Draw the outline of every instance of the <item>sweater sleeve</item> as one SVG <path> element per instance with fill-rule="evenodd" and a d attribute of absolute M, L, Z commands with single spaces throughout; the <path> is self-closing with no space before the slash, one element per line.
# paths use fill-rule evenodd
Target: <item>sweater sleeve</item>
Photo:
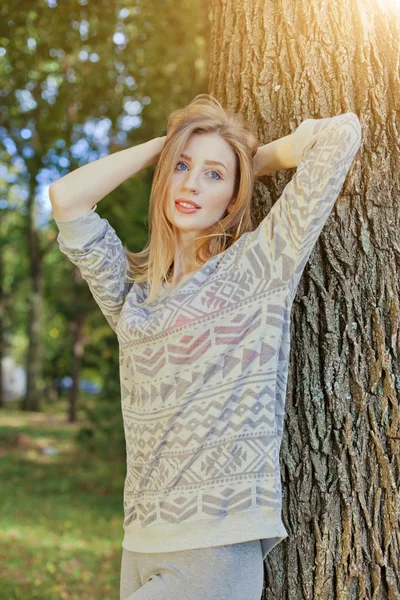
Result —
<path fill-rule="evenodd" d="M 361 126 L 356 113 L 348 112 L 331 118 L 318 119 L 314 125 L 310 140 L 304 148 L 295 175 L 285 187 L 281 196 L 275 203 L 268 214 L 254 231 L 250 233 L 244 251 L 245 260 L 255 274 L 264 277 L 278 276 L 291 287 L 293 298 L 306 263 L 340 192 L 353 160 L 361 144 Z"/>
<path fill-rule="evenodd" d="M 87 282 L 92 295 L 114 332 L 127 294 L 133 284 L 125 280 L 125 274 L 128 267 L 128 258 L 120 240 L 115 231 L 106 219 L 100 217 L 96 212 L 97 203 L 88 214 L 71 220 L 65 221 L 54 218 L 59 230 L 57 240 L 60 249 L 74 265 L 78 267 L 83 279 Z"/>

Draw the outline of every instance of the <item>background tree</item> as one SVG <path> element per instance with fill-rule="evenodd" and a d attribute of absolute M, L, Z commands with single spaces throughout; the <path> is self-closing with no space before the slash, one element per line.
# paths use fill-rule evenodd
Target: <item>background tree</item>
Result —
<path fill-rule="evenodd" d="M 400 429 L 399 412 L 400 367 L 399 300 L 400 247 L 399 243 L 400 121 L 399 47 L 400 6 L 394 2 L 366 3 L 302 1 L 274 3 L 252 0 L 244 3 L 213 0 L 208 91 L 232 109 L 240 112 L 251 122 L 262 144 L 289 134 L 306 118 L 324 118 L 351 111 L 359 116 L 364 140 L 336 203 L 304 271 L 292 310 L 292 341 L 285 424 L 280 459 L 283 488 L 283 519 L 290 536 L 275 548 L 267 558 L 264 599 L 400 599 L 399 540 Z M 263 178 L 258 182 L 254 199 L 254 212 L 256 224 L 266 215 L 295 171 L 290 169 Z"/>
<path fill-rule="evenodd" d="M 25 346 L 19 353 L 24 355 L 28 380 L 23 409 L 38 410 L 44 390 L 45 356 L 49 356 L 48 341 L 57 337 L 57 327 L 50 324 L 46 316 L 49 312 L 44 302 L 44 289 L 51 290 L 55 272 L 65 261 L 56 244 L 56 226 L 40 223 L 39 189 L 67 172 L 101 156 L 161 135 L 165 119 L 171 110 L 188 101 L 191 96 L 204 90 L 206 71 L 206 3 L 167 1 L 155 11 L 144 2 L 71 0 L 57 4 L 56 0 L 34 0 L 28 4 L 2 3 L 0 10 L 0 74 L 4 83 L 0 113 L 0 138 L 7 150 L 7 171 L 18 165 L 19 177 L 9 180 L 9 188 L 14 187 L 20 200 L 13 206 L 7 201 L 8 193 L 4 193 L 6 212 L 17 211 L 24 234 L 25 246 L 17 249 L 27 257 L 27 269 L 23 277 L 29 282 L 27 298 Z M 127 182 L 101 205 L 101 215 L 109 219 L 126 245 L 137 251 L 146 244 L 147 204 L 150 181 L 147 172 Z M 79 276 L 71 272 L 65 274 L 74 284 L 63 298 L 66 330 L 58 332 L 58 336 L 75 350 L 72 372 L 74 379 L 71 395 L 70 419 L 74 421 L 80 366 L 79 353 L 83 343 L 87 314 L 94 304 L 86 287 L 80 287 Z M 117 347 L 113 332 L 106 330 L 115 355 Z M 104 317 L 96 310 L 97 324 Z M 71 340 L 72 331 L 82 342 Z M 50 310 L 51 314 L 60 321 L 57 312 Z M 7 310 L 12 313 L 11 298 Z"/>

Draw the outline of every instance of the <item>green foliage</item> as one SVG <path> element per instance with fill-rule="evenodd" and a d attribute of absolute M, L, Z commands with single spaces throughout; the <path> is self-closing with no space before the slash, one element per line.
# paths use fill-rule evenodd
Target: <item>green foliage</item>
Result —
<path fill-rule="evenodd" d="M 82 446 L 101 452 L 116 447 L 119 457 L 125 452 L 121 416 L 117 340 L 91 296 L 86 282 L 76 277 L 75 268 L 59 250 L 57 242 L 58 229 L 52 218 L 47 223 L 43 201 L 39 198 L 42 188 L 66 173 L 105 154 L 115 152 L 163 134 L 168 116 L 172 110 L 189 102 L 196 94 L 207 91 L 208 16 L 209 0 L 166 0 L 156 5 L 142 0 L 32 0 L 28 3 L 5 0 L 0 5 L 0 138 L 1 154 L 0 187 L 1 203 L 0 235 L 4 269 L 2 285 L 4 290 L 3 317 L 7 347 L 20 364 L 24 364 L 29 341 L 27 334 L 34 277 L 43 270 L 43 307 L 40 332 L 42 347 L 41 384 L 50 384 L 55 378 L 71 375 L 74 349 L 74 329 L 78 316 L 84 316 L 84 353 L 81 360 L 81 372 L 90 369 L 98 373 L 104 387 L 94 406 L 85 403 L 87 423 L 78 438 Z M 114 228 L 125 246 L 139 252 L 148 240 L 148 203 L 154 166 L 125 182 L 101 201 L 98 211 Z M 38 238 L 38 251 L 32 259 L 29 241 L 33 231 Z M 108 128 L 100 135 L 95 128 L 105 122 Z M 134 115 L 140 120 L 131 128 L 129 120 Z"/>
<path fill-rule="evenodd" d="M 101 392 L 83 406 L 82 410 L 86 423 L 77 433 L 76 439 L 82 446 L 91 452 L 95 452 L 98 457 L 108 457 L 112 455 L 119 461 L 124 462 L 126 454 L 126 450 L 123 425 L 120 396 L 120 386 L 118 378 L 107 378 L 104 387 Z"/>

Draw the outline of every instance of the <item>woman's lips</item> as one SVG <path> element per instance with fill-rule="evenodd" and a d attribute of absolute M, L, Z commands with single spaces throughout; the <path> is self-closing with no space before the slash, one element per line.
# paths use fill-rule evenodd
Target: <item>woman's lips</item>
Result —
<path fill-rule="evenodd" d="M 201 209 L 199 208 L 193 207 L 189 208 L 181 206 L 178 202 L 175 202 L 175 205 L 178 211 L 187 214 L 191 214 Z"/>

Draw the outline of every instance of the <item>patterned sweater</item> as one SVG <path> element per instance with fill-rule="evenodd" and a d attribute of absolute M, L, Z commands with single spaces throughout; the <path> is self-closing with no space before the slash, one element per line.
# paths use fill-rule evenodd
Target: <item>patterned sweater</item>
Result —
<path fill-rule="evenodd" d="M 67 221 L 55 220 L 59 230 L 57 239 L 60 249 L 80 271 L 97 303 L 118 339 L 121 398 L 127 458 L 124 494 L 123 547 L 132 551 L 154 553 L 224 545 L 260 539 L 264 558 L 271 549 L 289 535 L 281 519 L 282 500 L 279 456 L 283 429 L 290 346 L 290 318 L 292 305 L 303 269 L 339 194 L 361 142 L 361 128 L 357 115 L 349 112 L 336 116 L 317 120 L 296 172 L 268 214 L 254 231 L 244 233 L 230 248 L 208 260 L 200 269 L 175 289 L 164 289 L 148 307 L 141 306 L 148 292 L 147 283 L 127 283 L 124 275 L 127 259 L 118 235 L 108 221 L 96 213 L 97 204 L 87 215 Z"/>

